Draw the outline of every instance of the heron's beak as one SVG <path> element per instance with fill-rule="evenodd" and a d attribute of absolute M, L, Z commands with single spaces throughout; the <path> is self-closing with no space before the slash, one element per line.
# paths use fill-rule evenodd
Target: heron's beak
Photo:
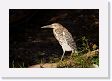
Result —
<path fill-rule="evenodd" d="M 52 26 L 51 25 L 47 25 L 47 26 L 40 27 L 43 28 L 52 28 Z"/>

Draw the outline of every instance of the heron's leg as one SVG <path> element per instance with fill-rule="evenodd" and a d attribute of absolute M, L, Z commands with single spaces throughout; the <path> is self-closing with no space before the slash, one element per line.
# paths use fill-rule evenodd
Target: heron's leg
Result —
<path fill-rule="evenodd" d="M 61 60 L 62 62 L 65 52 L 64 50 L 63 52 L 63 56 L 62 54 Z"/>

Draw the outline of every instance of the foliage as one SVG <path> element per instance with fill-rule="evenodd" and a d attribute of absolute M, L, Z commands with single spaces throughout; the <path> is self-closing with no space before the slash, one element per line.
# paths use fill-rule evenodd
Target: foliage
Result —
<path fill-rule="evenodd" d="M 64 59 L 64 60 L 59 62 L 57 66 L 59 68 L 89 68 L 93 67 L 93 64 L 99 65 L 99 54 L 97 50 L 96 52 L 96 47 L 98 46 L 94 45 L 93 46 L 92 48 L 89 47 L 88 42 L 88 41 L 85 36 L 83 37 L 81 38 L 83 39 L 81 39 L 83 43 L 82 46 L 83 44 L 82 50 L 78 52 L 80 53 L 78 54 L 73 53 L 72 56 L 71 55 L 68 59 Z M 90 50 L 91 48 L 92 50 L 93 51 Z"/>
<path fill-rule="evenodd" d="M 59 62 L 57 66 L 59 68 L 92 68 L 93 66 L 93 64 L 97 64 L 98 66 L 99 62 L 98 57 L 96 58 L 92 57 L 88 58 L 83 57 L 83 55 L 78 55 L 76 56 L 70 56 L 70 58 L 69 59 L 65 59 L 65 60 Z"/>

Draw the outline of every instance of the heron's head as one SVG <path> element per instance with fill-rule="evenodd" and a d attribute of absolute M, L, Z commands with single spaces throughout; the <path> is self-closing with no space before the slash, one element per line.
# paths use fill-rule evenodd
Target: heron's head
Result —
<path fill-rule="evenodd" d="M 58 23 L 53 23 L 53 24 L 41 27 L 42 28 L 51 28 L 56 29 L 62 27 L 62 25 Z"/>

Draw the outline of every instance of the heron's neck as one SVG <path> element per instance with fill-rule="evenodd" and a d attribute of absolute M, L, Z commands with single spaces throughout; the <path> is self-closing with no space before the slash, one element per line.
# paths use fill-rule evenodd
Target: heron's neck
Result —
<path fill-rule="evenodd" d="M 53 29 L 53 32 L 59 33 L 60 31 L 60 33 L 63 32 L 63 28 L 56 28 L 58 29 Z"/>

